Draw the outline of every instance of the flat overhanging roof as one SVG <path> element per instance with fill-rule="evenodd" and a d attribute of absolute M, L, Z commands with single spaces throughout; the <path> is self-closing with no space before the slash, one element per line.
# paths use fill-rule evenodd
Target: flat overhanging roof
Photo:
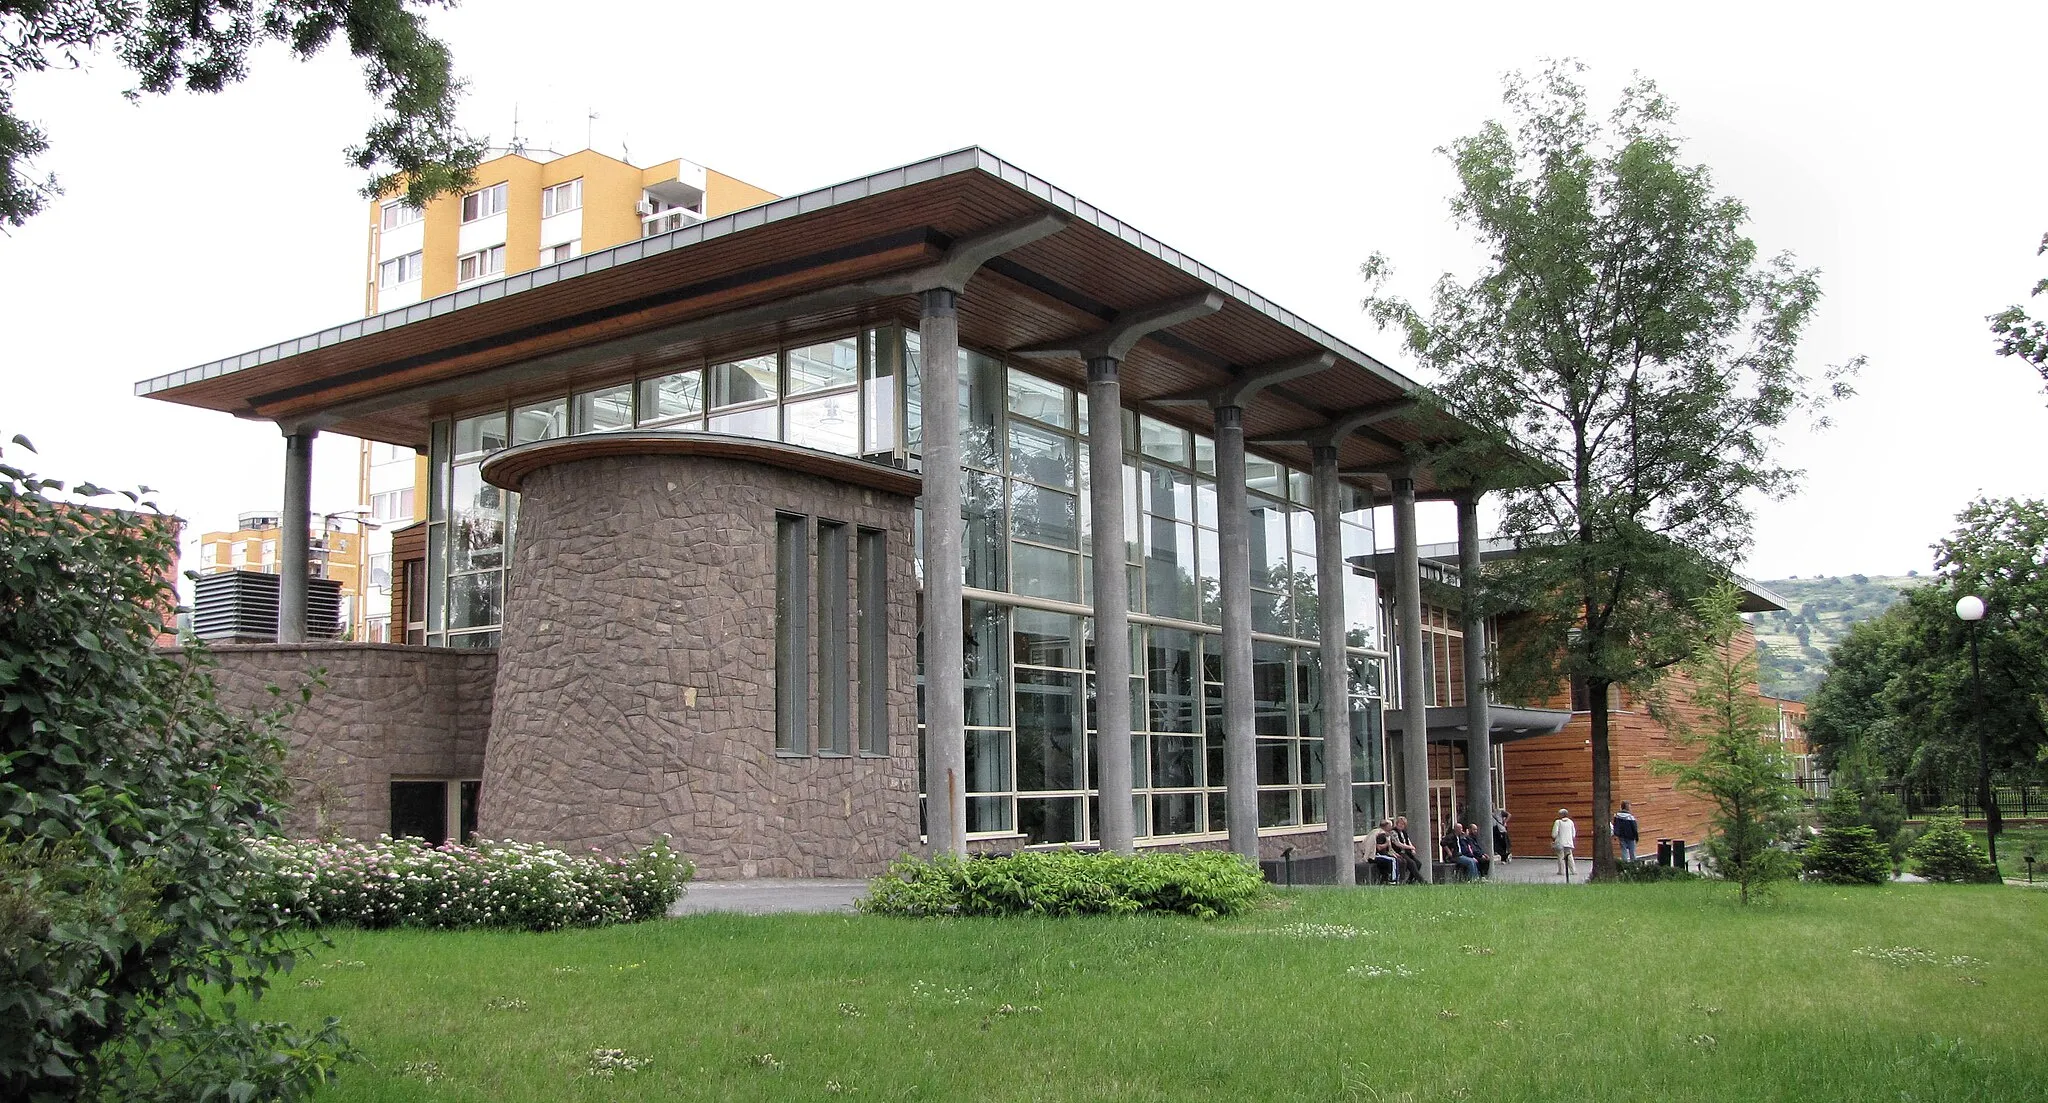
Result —
<path fill-rule="evenodd" d="M 1387 406 L 1423 391 L 1417 383 L 1196 260 L 982 149 L 968 148 L 512 276 L 138 383 L 138 395 L 296 427 L 326 429 L 421 449 L 435 418 L 621 380 L 658 367 L 745 355 L 791 339 L 884 322 L 916 323 L 915 296 L 876 291 L 876 280 L 930 266 L 961 238 L 1051 212 L 1071 218 L 1067 228 L 1001 255 L 977 271 L 959 301 L 961 344 L 1002 353 L 1084 337 L 1135 308 L 1213 290 L 1224 296 L 1221 310 L 1148 335 L 1123 358 L 1122 379 L 1126 404 L 1203 433 L 1213 429 L 1207 406 L 1157 401 L 1224 385 L 1260 366 L 1326 352 L 1330 366 L 1267 388 L 1244 411 L 1252 451 L 1305 468 L 1312 458 L 1306 444 L 1256 441 L 1321 426 L 1348 411 Z M 1472 428 L 1426 406 L 1380 418 L 1342 439 L 1339 463 L 1360 474 L 1399 463 L 1407 447 L 1467 436 Z M 1085 387 L 1085 364 L 1069 357 L 1033 360 L 1028 370 Z M 1426 469 L 1417 478 L 1424 492 L 1440 491 Z"/>

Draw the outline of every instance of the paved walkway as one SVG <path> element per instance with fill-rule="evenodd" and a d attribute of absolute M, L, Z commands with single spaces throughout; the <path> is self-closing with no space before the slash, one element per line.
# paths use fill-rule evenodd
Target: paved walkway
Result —
<path fill-rule="evenodd" d="M 811 878 L 765 878 L 752 880 L 691 882 L 683 896 L 670 910 L 672 916 L 711 913 L 769 914 L 788 913 L 853 913 L 853 901 L 865 892 L 867 882 L 863 880 Z"/>

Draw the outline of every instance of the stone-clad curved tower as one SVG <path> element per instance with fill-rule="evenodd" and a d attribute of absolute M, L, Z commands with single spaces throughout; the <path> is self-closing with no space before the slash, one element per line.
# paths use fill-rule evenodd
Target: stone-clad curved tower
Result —
<path fill-rule="evenodd" d="M 636 432 L 550 440 L 494 455 L 483 475 L 521 496 L 483 779 L 480 834 L 578 848 L 644 844 L 663 834 L 708 877 L 868 876 L 919 844 L 915 682 L 916 586 L 911 540 L 917 475 L 783 444 L 688 432 Z"/>

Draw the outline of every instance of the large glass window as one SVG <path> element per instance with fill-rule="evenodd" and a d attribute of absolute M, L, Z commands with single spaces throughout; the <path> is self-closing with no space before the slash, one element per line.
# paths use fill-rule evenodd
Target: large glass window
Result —
<path fill-rule="evenodd" d="M 788 354 L 788 394 L 792 397 L 817 391 L 851 387 L 855 384 L 859 365 L 859 347 L 856 338 L 848 338 L 790 350 Z"/>
<path fill-rule="evenodd" d="M 710 405 L 714 410 L 773 400 L 779 396 L 777 356 L 771 354 L 728 363 L 712 365 L 709 370 Z"/>
<path fill-rule="evenodd" d="M 572 431 L 579 434 L 631 428 L 634 424 L 633 389 L 629 383 L 579 394 L 572 399 Z"/>
<path fill-rule="evenodd" d="M 777 514 L 775 634 L 776 750 L 781 753 L 802 754 L 808 752 L 806 714 L 808 709 L 810 684 L 809 669 L 809 572 L 808 523 L 805 517 Z"/>
<path fill-rule="evenodd" d="M 639 384 L 639 424 L 646 426 L 669 424 L 679 419 L 700 417 L 704 409 L 703 374 L 702 370 L 691 370 L 641 380 Z"/>

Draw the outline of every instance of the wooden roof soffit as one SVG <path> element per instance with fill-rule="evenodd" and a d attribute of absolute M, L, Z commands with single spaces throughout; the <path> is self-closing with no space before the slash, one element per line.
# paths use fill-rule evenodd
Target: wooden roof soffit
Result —
<path fill-rule="evenodd" d="M 1121 312 L 1104 327 L 1087 334 L 1014 350 L 1012 354 L 1027 359 L 1055 359 L 1076 358 L 1086 361 L 1105 358 L 1122 360 L 1139 340 L 1150 334 L 1221 310 L 1225 300 L 1221 292 L 1207 291 L 1135 307 Z"/>
<path fill-rule="evenodd" d="M 1072 217 L 1062 212 L 1052 211 L 1004 224 L 959 239 L 951 244 L 943 258 L 931 265 L 905 273 L 879 277 L 863 285 L 875 296 L 915 294 L 930 290 L 947 290 L 962 294 L 967 283 L 984 264 L 998 256 L 1062 231 L 1072 223 Z"/>
<path fill-rule="evenodd" d="M 1336 356 L 1328 351 L 1285 358 L 1233 372 L 1230 381 L 1214 387 L 1148 399 L 1149 404 L 1168 406 L 1181 405 L 1216 407 L 1246 407 L 1259 392 L 1268 387 L 1288 382 L 1332 368 L 1336 363 Z"/>
<path fill-rule="evenodd" d="M 1332 446 L 1374 424 L 1405 415 L 1418 405 L 1413 398 L 1403 398 L 1333 413 L 1323 424 L 1261 435 L 1252 443 L 1273 444 L 1300 444 L 1312 446 Z"/>

